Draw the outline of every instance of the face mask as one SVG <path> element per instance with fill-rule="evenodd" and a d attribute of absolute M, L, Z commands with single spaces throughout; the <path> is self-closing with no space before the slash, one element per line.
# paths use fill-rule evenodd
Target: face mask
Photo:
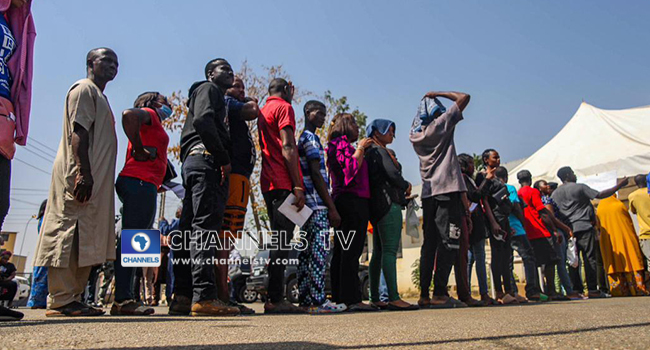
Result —
<path fill-rule="evenodd" d="M 162 121 L 163 121 L 169 118 L 173 113 L 172 109 L 168 106 L 166 105 L 162 105 L 162 107 L 158 109 L 158 114 Z"/>

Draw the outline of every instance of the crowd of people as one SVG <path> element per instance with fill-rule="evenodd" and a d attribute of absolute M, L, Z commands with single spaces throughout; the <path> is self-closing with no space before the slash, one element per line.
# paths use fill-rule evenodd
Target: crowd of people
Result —
<path fill-rule="evenodd" d="M 153 229 L 157 194 L 168 174 L 168 135 L 162 123 L 174 113 L 168 98 L 157 92 L 145 92 L 136 98 L 133 107 L 122 112 L 122 127 L 128 139 L 126 161 L 115 179 L 117 144 L 115 120 L 104 89 L 118 75 L 118 55 L 109 48 L 92 49 L 86 56 L 87 78 L 75 82 L 66 94 L 63 118 L 63 133 L 53 168 L 47 205 L 43 205 L 35 261 L 35 290 L 48 317 L 104 315 L 104 310 L 82 298 L 90 275 L 103 265 L 106 273 L 114 268 L 115 290 L 110 315 L 153 315 L 155 271 L 168 270 L 169 315 L 218 316 L 249 314 L 254 311 L 233 301 L 228 286 L 228 260 L 233 239 L 241 238 L 257 155 L 247 122 L 257 122 L 262 162 L 260 184 L 273 236 L 281 243 L 270 251 L 265 314 L 363 312 L 448 308 L 606 297 L 610 295 L 647 295 L 649 281 L 643 256 L 650 258 L 650 203 L 645 176 L 634 178 L 639 189 L 630 196 L 630 207 L 638 217 L 643 231 L 639 242 L 627 209 L 614 193 L 628 184 L 627 178 L 603 192 L 575 182 L 577 177 L 569 166 L 557 170 L 561 185 L 534 180 L 527 169 L 516 174 L 520 189 L 508 184 L 509 175 L 494 148 L 482 152 L 482 170 L 478 171 L 472 155 L 456 153 L 453 133 L 471 99 L 468 94 L 456 92 L 429 92 L 423 98 L 408 135 L 420 162 L 422 192 L 416 196 L 402 174 L 402 166 L 390 146 L 397 134 L 396 122 L 376 118 L 362 131 L 351 113 L 336 114 L 328 125 L 325 103 L 313 99 L 304 104 L 304 126 L 300 137 L 292 104 L 294 89 L 292 83 L 278 77 L 268 85 L 269 96 L 261 109 L 257 100 L 246 96 L 244 82 L 235 76 L 229 62 L 221 57 L 210 61 L 204 68 L 205 80 L 194 83 L 189 90 L 188 111 L 180 137 L 180 156 L 185 197 L 174 222 L 158 222 L 164 236 L 176 232 L 192 243 L 220 240 L 221 246 L 191 244 L 170 251 L 177 263 L 165 262 L 159 270 L 130 268 L 121 263 L 121 238 L 114 219 L 115 193 L 122 204 L 121 229 Z M 402 300 L 398 291 L 396 261 L 402 232 L 402 209 L 419 195 L 422 201 L 423 239 L 420 260 L 420 297 L 416 305 Z M 296 225 L 281 212 L 281 205 L 289 199 L 297 212 L 308 206 L 312 214 L 300 228 L 308 247 L 299 253 L 299 306 L 285 299 L 285 266 Z M 370 303 L 363 302 L 358 273 L 369 221 L 373 229 L 370 267 Z M 519 295 L 513 269 L 515 251 L 522 258 L 525 274 L 525 295 Z M 343 235 L 334 235 L 331 262 L 331 299 L 324 293 L 331 227 Z M 582 254 L 587 290 L 585 294 L 579 266 L 566 267 L 568 250 Z M 488 240 L 491 251 L 491 268 L 495 299 L 488 294 L 485 247 Z M 475 265 L 481 299 L 472 298 L 470 278 Z M 133 288 L 139 271 L 145 282 L 145 301 L 140 300 L 139 288 Z M 450 296 L 448 282 L 454 267 L 458 299 Z M 597 215 L 591 200 L 602 199 Z M 452 101 L 447 108 L 438 99 Z M 387 299 L 379 292 L 384 283 Z M 111 269 L 105 263 L 115 260 Z"/>

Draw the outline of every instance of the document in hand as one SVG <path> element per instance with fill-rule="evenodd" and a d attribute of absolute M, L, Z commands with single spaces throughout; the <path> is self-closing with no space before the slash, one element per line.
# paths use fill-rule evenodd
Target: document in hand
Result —
<path fill-rule="evenodd" d="M 304 206 L 302 210 L 298 211 L 296 206 L 292 205 L 294 204 L 296 198 L 293 194 L 289 194 L 285 201 L 282 203 L 278 209 L 280 213 L 284 215 L 295 224 L 302 227 L 309 218 L 313 212 L 308 206 Z"/>

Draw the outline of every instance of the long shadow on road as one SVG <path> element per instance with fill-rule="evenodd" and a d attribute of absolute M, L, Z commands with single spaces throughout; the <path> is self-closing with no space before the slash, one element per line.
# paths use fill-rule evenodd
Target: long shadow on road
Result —
<path fill-rule="evenodd" d="M 176 322 L 180 321 L 187 322 L 217 322 L 240 321 L 244 321 L 248 318 L 240 317 L 217 317 L 195 318 L 191 318 L 180 316 L 151 316 L 141 317 L 137 316 L 129 317 L 109 317 L 102 316 L 98 317 L 79 318 L 73 317 L 50 318 L 42 320 L 17 321 L 11 322 L 0 322 L 1 328 L 34 326 L 51 325 L 72 324 L 95 323 L 144 323 L 167 322 Z"/>
<path fill-rule="evenodd" d="M 147 349 L 156 350 L 195 350 L 224 348 L 237 350 L 260 349 L 303 349 L 307 348 L 320 350 L 339 349 L 389 348 L 395 347 L 424 346 L 483 341 L 490 341 L 497 342 L 510 339 L 519 339 L 531 337 L 552 336 L 610 330 L 644 327 L 650 326 L 650 322 L 644 323 L 638 323 L 621 325 L 605 326 L 581 328 L 569 330 L 535 333 L 506 335 L 486 337 L 465 338 L 412 342 L 357 345 L 334 345 L 312 342 L 303 342 L 299 341 L 255 343 L 225 344 L 174 346 L 144 347 L 139 347 L 119 348 L 123 350 L 143 350 Z M 102 348 L 101 350 L 114 349 L 112 348 Z"/>

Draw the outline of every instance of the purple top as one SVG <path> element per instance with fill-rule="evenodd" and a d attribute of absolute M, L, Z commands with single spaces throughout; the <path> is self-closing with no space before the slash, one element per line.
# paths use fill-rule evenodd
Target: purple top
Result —
<path fill-rule="evenodd" d="M 343 193 L 351 193 L 361 198 L 370 198 L 369 180 L 367 163 L 364 160 L 360 168 L 357 161 L 353 156 L 355 149 L 348 141 L 347 136 L 342 136 L 330 141 L 327 148 L 327 163 L 332 189 L 332 198 L 335 199 L 339 195 Z"/>

